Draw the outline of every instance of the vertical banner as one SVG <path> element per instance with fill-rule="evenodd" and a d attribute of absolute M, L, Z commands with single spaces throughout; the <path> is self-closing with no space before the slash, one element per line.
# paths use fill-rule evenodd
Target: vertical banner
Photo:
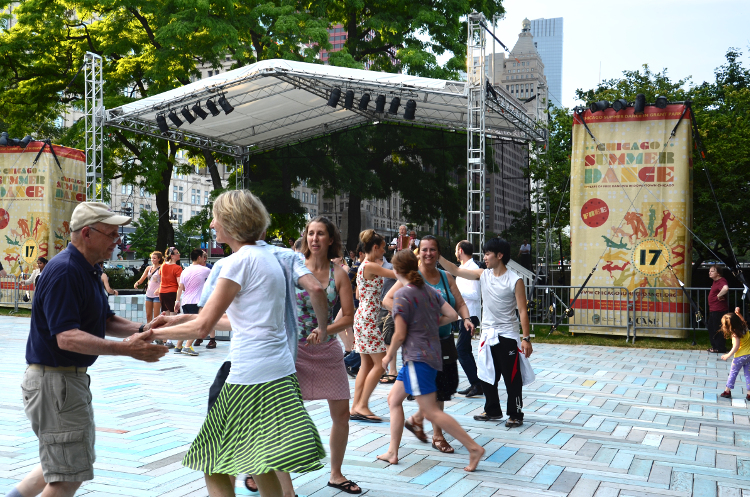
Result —
<path fill-rule="evenodd" d="M 73 210 L 78 203 L 86 200 L 85 187 L 85 154 L 80 150 L 54 145 L 54 150 L 60 165 L 55 160 L 49 146 L 41 142 L 32 142 L 24 149 L 17 147 L 0 147 L 0 261 L 4 269 L 10 274 L 30 273 L 36 266 L 36 262 L 39 256 L 49 259 L 64 249 L 70 241 L 70 220 Z M 33 162 L 39 153 L 38 162 Z"/>
<path fill-rule="evenodd" d="M 574 116 L 571 164 L 571 244 L 572 272 L 571 285 L 580 287 L 593 268 L 598 267 L 575 305 L 575 314 L 570 322 L 599 325 L 595 327 L 570 329 L 589 333 L 626 334 L 629 317 L 636 321 L 639 336 L 684 337 L 688 333 L 681 328 L 690 328 L 690 306 L 680 290 L 677 278 L 689 286 L 691 261 L 691 238 L 685 226 L 692 228 L 692 139 L 689 109 L 680 122 L 685 106 L 672 103 L 663 109 L 648 105 L 644 114 L 635 115 L 633 106 L 616 113 L 612 108 L 592 114 L 589 110 Z M 628 312 L 627 301 L 634 302 L 635 312 Z M 585 130 L 584 121 L 594 138 Z"/>

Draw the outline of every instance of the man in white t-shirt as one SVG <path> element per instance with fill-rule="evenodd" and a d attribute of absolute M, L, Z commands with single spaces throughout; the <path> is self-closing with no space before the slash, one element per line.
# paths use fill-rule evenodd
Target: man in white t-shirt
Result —
<path fill-rule="evenodd" d="M 531 246 L 525 238 L 520 247 L 518 255 L 519 259 L 519 263 L 526 269 L 531 270 Z"/>
<path fill-rule="evenodd" d="M 482 395 L 482 386 L 477 374 L 477 368 L 472 348 L 472 332 L 466 330 L 463 319 L 459 324 L 459 335 L 456 345 L 459 361 L 470 383 L 469 387 L 456 393 L 470 397 Z M 481 290 L 479 281 L 456 277 L 456 284 L 468 308 L 472 321 L 475 326 L 479 325 L 481 313 Z M 457 244 L 455 251 L 456 259 L 461 262 L 461 267 L 467 269 L 480 269 L 473 259 L 473 245 L 465 239 Z"/>
<path fill-rule="evenodd" d="M 211 271 L 206 266 L 207 257 L 205 252 L 200 247 L 192 250 L 190 255 L 192 263 L 189 267 L 182 272 L 174 306 L 181 309 L 184 314 L 198 314 L 198 303 L 205 283 Z M 183 349 L 182 341 L 178 341 L 174 350 L 175 352 L 193 356 L 199 355 L 193 348 L 193 340 L 188 340 Z M 216 348 L 215 334 L 212 330 L 207 348 Z M 199 345 L 203 340 L 195 340 L 195 346 Z"/>

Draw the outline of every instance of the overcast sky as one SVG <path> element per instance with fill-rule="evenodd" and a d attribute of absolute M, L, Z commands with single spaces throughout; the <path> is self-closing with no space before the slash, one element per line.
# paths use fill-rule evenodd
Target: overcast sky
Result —
<path fill-rule="evenodd" d="M 580 103 L 575 100 L 574 93 L 577 88 L 590 89 L 598 84 L 601 61 L 601 79 L 619 78 L 624 70 L 637 70 L 646 62 L 655 72 L 666 68 L 671 79 L 677 80 L 691 75 L 693 84 L 714 80 L 714 69 L 725 62 L 727 47 L 739 47 L 743 53 L 742 61 L 745 67 L 750 67 L 749 47 L 750 43 L 750 0 L 503 0 L 506 18 L 499 21 L 496 32 L 499 39 L 511 49 L 516 43 L 523 19 L 564 17 L 562 103 L 569 108 Z M 488 36 L 488 49 L 491 50 L 491 38 Z"/>

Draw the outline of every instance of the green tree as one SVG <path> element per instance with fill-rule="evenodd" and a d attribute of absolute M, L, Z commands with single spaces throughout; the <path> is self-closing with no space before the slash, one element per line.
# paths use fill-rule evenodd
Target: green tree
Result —
<path fill-rule="evenodd" d="M 738 49 L 730 48 L 726 55 L 727 62 L 715 70 L 715 81 L 703 83 L 694 90 L 694 108 L 700 136 L 706 155 L 703 161 L 698 150 L 694 154 L 694 193 L 693 197 L 694 231 L 723 261 L 733 264 L 735 255 L 739 260 L 750 251 L 750 227 L 747 222 L 747 214 L 750 210 L 750 124 L 747 118 L 750 108 L 750 69 L 743 66 L 740 60 L 742 54 Z M 696 267 L 704 260 L 715 259 L 710 251 L 700 242 L 694 241 Z M 731 241 L 731 245 L 723 228 L 716 202 L 707 181 L 705 168 L 707 168 Z"/>
<path fill-rule="evenodd" d="M 67 92 L 62 93 L 81 66 L 85 51 L 97 53 L 104 58 L 104 106 L 110 108 L 187 84 L 198 75 L 197 64 L 217 66 L 230 54 L 239 66 L 269 58 L 284 58 L 312 62 L 321 47 L 329 47 L 324 4 L 312 4 L 290 0 L 253 1 L 238 3 L 219 0 L 176 2 L 172 0 L 126 0 L 116 3 L 93 0 L 26 0 L 13 10 L 18 22 L 12 29 L 0 31 L 0 112 L 11 135 L 22 135 L 38 130 L 41 137 L 59 137 L 62 144 L 83 148 L 83 121 L 68 130 L 60 130 L 55 123 L 69 106 L 81 108 L 84 95 L 83 77 L 78 76 Z M 182 167 L 175 159 L 178 148 L 175 144 L 118 130 L 109 130 L 106 137 L 104 183 L 115 177 L 155 193 L 159 213 L 158 246 L 166 246 L 174 240 L 174 234 L 168 218 L 170 181 L 173 171 Z M 197 151 L 210 171 L 216 187 L 215 156 Z M 0 0 L 0 11 L 7 9 L 12 0 Z"/>
<path fill-rule="evenodd" d="M 398 1 L 368 3 L 357 0 L 344 0 L 327 3 L 327 16 L 332 24 L 342 24 L 348 36 L 342 51 L 331 55 L 330 61 L 332 65 L 360 67 L 369 60 L 373 70 L 389 72 L 403 71 L 408 74 L 446 79 L 457 79 L 460 71 L 466 71 L 466 15 L 473 10 L 484 13 L 487 18 L 505 13 L 500 0 L 462 0 L 454 2 L 429 1 L 423 2 L 402 2 Z M 446 53 L 451 54 L 451 58 L 441 67 L 436 58 Z"/>
<path fill-rule="evenodd" d="M 157 249 L 158 213 L 150 211 L 141 211 L 140 217 L 132 223 L 135 230 L 133 234 L 129 235 L 130 250 L 134 251 L 137 258 L 148 258 L 151 252 L 164 249 Z"/>

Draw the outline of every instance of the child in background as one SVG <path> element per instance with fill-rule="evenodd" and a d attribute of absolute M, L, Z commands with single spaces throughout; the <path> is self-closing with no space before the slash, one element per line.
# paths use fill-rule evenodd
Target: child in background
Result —
<path fill-rule="evenodd" d="M 740 370 L 743 369 L 746 383 L 746 392 L 750 392 L 750 333 L 748 333 L 748 325 L 741 316 L 739 308 L 735 308 L 735 313 L 728 313 L 723 316 L 721 320 L 721 331 L 727 339 L 731 336 L 733 345 L 732 349 L 726 354 L 721 356 L 721 359 L 725 361 L 734 354 L 735 356 L 732 362 L 731 368 L 727 382 L 725 391 L 720 396 L 726 398 L 732 398 L 731 389 L 734 388 L 735 382 Z M 750 393 L 747 393 L 746 399 L 750 401 Z"/>
<path fill-rule="evenodd" d="M 391 440 L 388 452 L 376 457 L 392 464 L 398 464 L 398 451 L 405 421 L 403 402 L 409 393 L 414 396 L 425 418 L 441 427 L 465 446 L 470 456 L 469 464 L 463 469 L 470 472 L 475 470 L 485 450 L 472 439 L 452 417 L 439 409 L 436 398 L 436 372 L 442 368 L 441 349 L 438 327 L 458 320 L 458 314 L 439 294 L 427 285 L 419 274 L 417 258 L 411 251 L 403 250 L 395 254 L 392 261 L 395 276 L 404 286 L 394 293 L 392 311 L 395 327 L 391 345 L 382 361 L 383 368 L 387 368 L 389 362 L 403 344 L 403 365 L 388 397 L 390 412 Z"/>

